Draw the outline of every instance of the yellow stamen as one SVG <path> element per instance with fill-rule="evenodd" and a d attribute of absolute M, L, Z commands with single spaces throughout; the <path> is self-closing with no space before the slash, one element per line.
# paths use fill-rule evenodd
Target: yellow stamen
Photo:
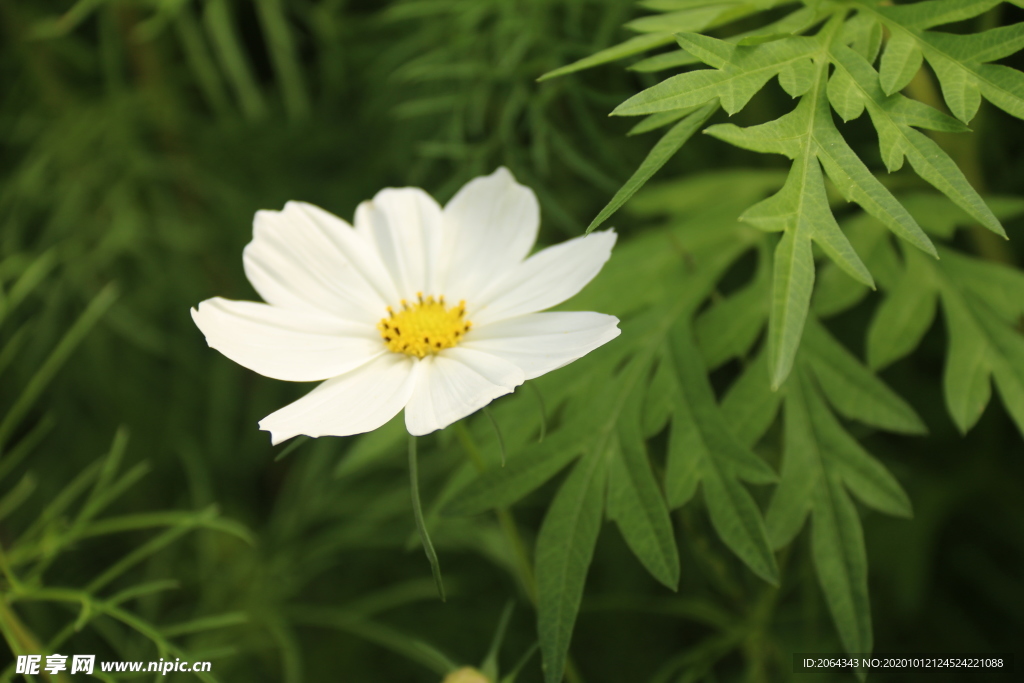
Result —
<path fill-rule="evenodd" d="M 423 358 L 429 354 L 435 354 L 446 348 L 453 348 L 471 328 L 471 323 L 465 319 L 465 301 L 461 301 L 457 306 L 446 309 L 443 295 L 436 300 L 432 295 L 424 298 L 422 293 L 417 293 L 417 301 L 410 304 L 405 300 L 401 300 L 401 310 L 395 312 L 391 307 L 387 308 L 388 316 L 382 319 L 377 326 L 388 349 L 393 352 Z"/>

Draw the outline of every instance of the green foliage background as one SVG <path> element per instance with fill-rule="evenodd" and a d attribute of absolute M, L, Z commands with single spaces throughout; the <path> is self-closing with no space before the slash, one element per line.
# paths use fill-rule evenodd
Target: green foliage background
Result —
<path fill-rule="evenodd" d="M 438 681 L 457 666 L 478 666 L 494 680 L 671 682 L 791 680 L 793 652 L 994 652 L 1024 654 L 1024 272 L 1024 149 L 1021 9 L 989 0 L 937 0 L 900 7 L 860 2 L 707 2 L 703 0 L 349 0 L 0 0 L 0 633 L 0 681 L 15 680 L 13 653 L 96 653 L 100 660 L 209 659 L 219 681 Z M 383 186 L 417 185 L 445 201 L 465 181 L 503 164 L 539 195 L 546 244 L 610 222 L 620 232 L 620 244 L 600 277 L 565 308 L 618 314 L 624 334 L 615 342 L 493 404 L 508 462 L 490 421 L 478 415 L 419 442 L 426 521 L 441 557 L 449 601 L 439 602 L 413 526 L 401 419 L 363 438 L 300 439 L 273 449 L 255 422 L 309 389 L 256 376 L 208 349 L 187 310 L 209 296 L 255 299 L 239 262 L 255 210 L 306 199 L 344 217 Z M 875 674 L 871 680 L 973 680 L 959 672 Z M 800 680 L 856 680 L 838 675 L 797 674 Z"/>

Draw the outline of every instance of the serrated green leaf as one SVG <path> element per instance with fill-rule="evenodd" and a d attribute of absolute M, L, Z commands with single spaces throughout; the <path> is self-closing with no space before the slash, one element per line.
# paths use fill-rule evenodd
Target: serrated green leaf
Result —
<path fill-rule="evenodd" d="M 755 279 L 740 291 L 714 304 L 698 317 L 695 324 L 695 331 L 704 362 L 709 369 L 713 369 L 730 359 L 744 356 L 752 347 L 765 323 L 769 310 L 769 299 L 764 295 L 769 286 L 769 271 L 762 256 Z"/>
<path fill-rule="evenodd" d="M 655 145 L 640 166 L 592 221 L 585 232 L 589 233 L 602 223 L 624 204 L 656 173 L 707 120 L 717 109 L 717 105 L 706 105 L 688 116 L 670 129 Z"/>
<path fill-rule="evenodd" d="M 934 140 L 911 128 L 905 128 L 903 152 L 916 172 L 957 205 L 969 213 L 983 225 L 1001 237 L 1007 237 L 1007 232 L 968 180 L 964 174 Z"/>
<path fill-rule="evenodd" d="M 917 254 L 909 253 L 905 255 L 906 269 L 896 285 L 886 293 L 886 297 L 879 306 L 868 330 L 866 354 L 869 366 L 874 369 L 882 368 L 903 357 L 915 349 L 934 320 L 937 303 L 937 294 L 932 284 L 928 281 L 931 272 Z"/>
<path fill-rule="evenodd" d="M 608 516 L 617 523 L 628 546 L 654 578 L 672 590 L 677 590 L 680 569 L 678 551 L 668 509 L 652 472 L 642 437 L 630 419 L 620 420 L 618 445 L 610 466 Z"/>
<path fill-rule="evenodd" d="M 645 52 L 649 50 L 671 44 L 676 40 L 672 34 L 647 34 L 632 38 L 612 47 L 607 48 L 573 63 L 553 70 L 542 75 L 537 80 L 542 81 L 590 68 Z"/>
<path fill-rule="evenodd" d="M 645 73 L 651 73 L 671 69 L 675 69 L 700 63 L 700 60 L 694 57 L 684 50 L 675 50 L 673 51 L 654 55 L 639 61 L 629 66 L 627 70 Z"/>
<path fill-rule="evenodd" d="M 758 575 L 771 583 L 778 582 L 778 570 L 768 542 L 760 511 L 747 490 L 737 481 L 737 477 L 756 482 L 768 483 L 776 479 L 774 472 L 760 459 L 737 441 L 717 406 L 688 325 L 682 324 L 672 332 L 669 357 L 664 362 L 671 362 L 678 379 L 677 395 L 666 472 L 666 491 L 670 507 L 676 507 L 688 501 L 695 491 L 698 483 L 703 483 L 704 497 L 713 526 L 724 543 Z"/>
<path fill-rule="evenodd" d="M 626 23 L 625 28 L 642 33 L 651 33 L 655 32 L 664 33 L 700 32 L 716 24 L 716 20 L 722 15 L 735 9 L 735 5 L 729 4 L 710 4 L 660 14 L 644 16 Z"/>
<path fill-rule="evenodd" d="M 710 127 L 707 132 L 741 146 L 753 147 L 760 151 L 776 151 L 796 158 L 790 174 L 779 192 L 744 212 L 741 219 L 767 230 L 786 230 L 785 234 L 776 249 L 772 304 L 769 326 L 769 350 L 772 367 L 772 386 L 777 388 L 789 373 L 797 349 L 814 282 L 814 266 L 810 243 L 813 238 L 844 271 L 866 284 L 873 286 L 871 275 L 837 225 L 829 207 L 820 166 L 812 151 L 813 101 L 824 103 L 820 80 L 817 95 L 805 97 L 794 111 L 772 122 L 744 129 L 729 124 Z"/>
<path fill-rule="evenodd" d="M 866 212 L 879 220 L 897 236 L 932 256 L 936 256 L 935 247 L 911 215 L 878 179 L 870 171 L 848 145 L 832 124 L 829 120 L 815 132 L 818 145 L 818 157 L 830 180 L 848 200 L 858 203 Z"/>
<path fill-rule="evenodd" d="M 966 63 L 981 64 L 1001 59 L 1012 55 L 1024 48 L 1024 22 L 1000 27 L 976 33 L 963 35 L 937 32 L 930 32 L 923 35 L 923 39 L 929 44 L 953 59 Z"/>
<path fill-rule="evenodd" d="M 820 160 L 829 176 L 848 200 L 860 203 L 867 211 L 881 220 L 898 235 L 934 256 L 934 247 L 910 215 L 866 167 L 849 147 L 835 128 L 822 93 L 818 92 L 814 98 L 805 97 L 793 111 L 774 121 L 748 128 L 739 128 L 730 124 L 711 126 L 705 132 L 736 145 L 759 152 L 784 154 L 798 161 L 805 160 L 813 153 Z M 835 227 L 820 186 L 820 172 L 804 163 L 792 169 L 805 173 L 799 178 L 789 177 L 783 191 L 745 212 L 741 218 L 767 230 L 782 230 L 800 220 L 800 199 L 806 196 L 818 210 L 814 213 L 817 237 L 823 246 L 833 245 L 832 253 L 853 276 L 869 284 L 872 280 L 863 265 Z"/>
<path fill-rule="evenodd" d="M 1005 406 L 1020 430 L 1024 435 L 1024 339 L 1017 328 L 1020 311 L 1024 306 L 1014 295 L 1023 286 L 1020 275 L 996 264 L 976 263 L 962 255 L 943 251 L 950 261 L 949 267 L 943 262 L 932 266 L 943 308 L 948 338 L 948 345 L 944 377 L 944 391 L 948 410 L 959 430 L 964 433 L 978 421 L 991 396 L 990 376 L 994 379 Z"/>
<path fill-rule="evenodd" d="M 907 5 L 870 8 L 886 25 L 892 35 L 902 41 L 914 40 L 936 73 L 947 105 L 956 117 L 967 124 L 976 114 L 982 96 L 1014 116 L 1024 119 L 1024 74 L 1008 67 L 983 63 L 1014 53 L 1022 46 L 1024 26 L 1019 24 L 998 28 L 972 35 L 959 35 L 922 30 L 929 27 L 969 18 L 997 4 L 994 0 L 934 0 Z"/>
<path fill-rule="evenodd" d="M 811 88 L 814 83 L 817 73 L 814 63 L 809 59 L 801 59 L 788 64 L 779 72 L 778 79 L 781 86 L 791 97 L 798 97 L 803 95 Z"/>
<path fill-rule="evenodd" d="M 807 405 L 798 387 L 799 381 L 795 375 L 787 384 L 787 393 L 783 411 L 784 427 L 783 456 L 780 474 L 780 481 L 770 501 L 765 519 L 767 531 L 773 548 L 780 549 L 788 545 L 803 526 L 811 510 L 814 490 L 819 484 L 822 455 L 810 421 Z"/>
<path fill-rule="evenodd" d="M 925 426 L 910 406 L 876 377 L 824 329 L 813 317 L 808 321 L 804 339 L 808 362 L 830 402 L 845 416 L 886 430 L 911 434 L 921 434 L 926 432 Z"/>
<path fill-rule="evenodd" d="M 812 520 L 812 553 L 819 582 L 845 649 L 849 652 L 870 652 L 872 647 L 870 604 L 868 598 L 866 553 L 858 513 L 843 486 L 843 475 L 846 470 L 854 470 L 853 478 L 874 498 L 879 493 L 870 486 L 879 483 L 872 475 L 878 475 L 878 468 L 868 467 L 871 473 L 863 477 L 864 463 L 862 458 L 853 465 L 846 461 L 853 457 L 848 453 L 837 456 L 836 450 L 847 451 L 851 440 L 844 433 L 803 371 L 798 369 L 786 385 L 785 447 L 781 482 L 772 499 L 767 517 L 773 542 L 777 548 L 788 544 L 800 529 L 809 512 Z M 837 432 L 841 435 L 838 447 L 835 438 Z"/>
<path fill-rule="evenodd" d="M 920 69 L 923 61 L 923 54 L 918 46 L 918 42 L 911 34 L 904 32 L 895 32 L 891 37 L 887 44 L 880 63 L 880 85 L 886 95 L 891 95 L 907 86 Z"/>
<path fill-rule="evenodd" d="M 870 115 L 878 133 L 883 158 L 890 172 L 897 170 L 902 166 L 904 157 L 908 159 L 918 175 L 941 191 L 987 228 L 1005 237 L 1005 233 L 1000 223 L 949 156 L 932 140 L 910 126 L 923 124 L 920 106 L 906 105 L 901 95 L 886 96 L 882 91 L 875 70 L 851 49 L 837 45 L 832 51 L 837 67 L 847 71 L 859 87 Z M 908 113 L 914 114 L 913 120 L 908 120 Z"/>
<path fill-rule="evenodd" d="M 647 114 L 706 103 L 718 98 L 722 106 L 730 115 L 738 111 L 773 77 L 791 63 L 808 57 L 818 48 L 815 40 L 802 37 L 793 37 L 749 47 L 735 45 L 697 34 L 681 34 L 677 37 L 683 49 L 716 68 L 693 71 L 672 77 L 628 99 L 613 111 L 613 115 L 632 115 Z"/>
<path fill-rule="evenodd" d="M 812 554 L 820 584 L 845 650 L 850 653 L 871 652 L 873 648 L 871 616 L 867 582 L 867 559 L 862 530 L 856 509 L 843 487 L 831 477 L 827 477 L 815 490 L 812 529 Z"/>
<path fill-rule="evenodd" d="M 949 340 L 944 375 L 944 389 L 947 406 L 957 428 L 965 434 L 979 419 L 991 396 L 990 375 L 992 370 L 988 357 L 987 344 L 984 336 L 961 297 L 945 289 L 941 290 L 944 315 Z"/>
<path fill-rule="evenodd" d="M 966 123 L 972 120 L 980 107 L 981 99 L 981 91 L 975 75 L 964 65 L 937 52 L 929 50 L 927 53 L 929 62 L 938 77 L 945 101 L 950 110 L 957 118 Z"/>
<path fill-rule="evenodd" d="M 802 336 L 814 281 L 814 262 L 809 239 L 787 232 L 780 241 L 775 252 L 771 313 L 769 318 L 768 345 L 771 385 L 773 390 L 777 390 L 790 372 Z"/>
<path fill-rule="evenodd" d="M 733 478 L 721 475 L 718 471 L 708 468 L 702 477 L 704 496 L 712 525 L 720 538 L 753 572 L 772 585 L 779 585 L 778 570 L 774 555 L 771 550 L 760 510 L 746 488 Z"/>
<path fill-rule="evenodd" d="M 931 0 L 926 2 L 919 2 L 902 5 L 878 7 L 878 11 L 888 18 L 904 26 L 923 29 L 950 23 L 962 21 L 979 15 L 999 4 L 1000 0 Z"/>
<path fill-rule="evenodd" d="M 873 64 L 876 60 L 881 47 L 883 35 L 882 27 L 877 18 L 868 12 L 860 11 L 845 23 L 843 30 L 843 42 L 848 45 L 868 62 Z"/>
<path fill-rule="evenodd" d="M 989 341 L 990 347 L 989 362 L 993 370 L 992 375 L 1005 407 L 1023 435 L 1024 433 L 1024 338 L 1019 331 L 1005 324 L 994 311 L 982 300 L 972 297 L 971 303 L 976 312 L 976 316 Z"/>
<path fill-rule="evenodd" d="M 670 355 L 662 361 L 668 362 L 673 370 L 677 385 L 676 405 L 683 407 L 689 412 L 700 433 L 700 441 L 703 446 L 695 451 L 706 460 L 712 461 L 744 480 L 754 483 L 772 483 L 778 478 L 767 464 L 746 447 L 739 443 L 723 416 L 717 403 L 689 325 L 683 320 L 670 333 Z"/>
<path fill-rule="evenodd" d="M 662 362 L 656 370 L 654 376 L 647 387 L 640 418 L 642 431 L 644 438 L 650 438 L 662 431 L 668 423 L 671 416 L 672 405 L 673 383 L 670 369 Z"/>
<path fill-rule="evenodd" d="M 970 257 L 951 249 L 941 249 L 942 271 L 962 287 L 982 300 L 1008 324 L 1015 326 L 1024 315 L 1024 272 L 1010 266 Z"/>
<path fill-rule="evenodd" d="M 822 411 L 822 415 L 817 417 L 816 427 L 824 439 L 828 441 L 830 455 L 843 482 L 858 499 L 866 505 L 880 512 L 893 516 L 908 518 L 912 516 L 912 507 L 908 496 L 898 482 L 885 467 L 862 448 L 859 443 L 842 428 L 829 411 Z M 827 419 L 819 418 L 827 414 Z"/>
<path fill-rule="evenodd" d="M 538 535 L 536 551 L 536 567 L 538 598 L 538 636 L 543 657 L 545 680 L 549 683 L 561 683 L 572 633 L 582 596 L 585 580 L 600 530 L 603 514 L 607 460 L 606 453 L 592 452 L 579 461 L 552 501 Z"/>
<path fill-rule="evenodd" d="M 688 407 L 677 402 L 673 409 L 666 465 L 665 480 L 666 497 L 670 508 L 678 508 L 689 502 L 696 492 L 702 477 L 702 457 L 707 448 L 702 439 L 702 435 Z"/>
<path fill-rule="evenodd" d="M 827 95 L 830 103 L 843 120 L 847 122 L 859 118 L 865 109 L 863 99 L 852 78 L 845 70 L 836 69 L 830 78 L 827 89 Z"/>
<path fill-rule="evenodd" d="M 461 491 L 455 495 L 446 508 L 451 514 L 464 515 L 477 514 L 487 510 L 512 504 L 548 481 L 580 454 L 585 446 L 577 435 L 561 430 L 540 444 L 530 445 L 525 453 L 509 459 L 504 467 L 493 467 L 482 472 Z"/>
<path fill-rule="evenodd" d="M 723 398 L 720 409 L 740 443 L 749 447 L 754 445 L 765 433 L 774 421 L 781 403 L 781 392 L 772 391 L 768 379 L 768 361 L 766 353 L 761 352 L 730 387 Z"/>
<path fill-rule="evenodd" d="M 824 6 L 802 6 L 778 20 L 749 31 L 730 37 L 729 40 L 741 45 L 755 45 L 767 42 L 771 42 L 787 37 L 801 34 L 820 22 L 822 18 L 832 11 Z M 771 0 L 768 0 L 770 4 L 777 4 Z"/>
<path fill-rule="evenodd" d="M 841 227 L 883 288 L 892 288 L 903 272 L 903 267 L 893 243 L 881 224 L 875 217 L 862 212 L 845 219 Z M 870 290 L 854 280 L 832 263 L 827 263 L 819 269 L 812 305 L 815 312 L 822 318 L 830 317 L 848 309 L 863 299 Z"/>
<path fill-rule="evenodd" d="M 669 125 L 690 114 L 699 107 L 692 107 L 683 109 L 655 114 L 650 115 L 646 117 L 627 132 L 627 136 L 633 136 L 654 130 Z"/>

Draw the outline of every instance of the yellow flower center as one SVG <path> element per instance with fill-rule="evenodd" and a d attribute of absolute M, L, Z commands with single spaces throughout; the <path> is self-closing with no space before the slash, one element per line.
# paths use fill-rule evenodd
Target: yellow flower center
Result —
<path fill-rule="evenodd" d="M 444 349 L 456 346 L 471 327 L 471 323 L 465 319 L 465 301 L 461 301 L 457 306 L 446 308 L 443 295 L 436 300 L 433 296 L 423 297 L 422 293 L 418 293 L 416 302 L 410 305 L 406 300 L 401 300 L 401 310 L 397 312 L 388 307 L 388 316 L 382 319 L 377 326 L 388 349 L 393 352 L 423 358 L 429 354 L 435 354 Z"/>

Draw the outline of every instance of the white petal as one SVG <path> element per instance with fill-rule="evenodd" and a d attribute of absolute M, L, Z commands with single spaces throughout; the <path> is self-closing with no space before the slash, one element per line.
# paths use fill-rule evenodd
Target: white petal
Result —
<path fill-rule="evenodd" d="M 347 319 L 374 323 L 383 316 L 387 305 L 396 295 L 389 277 L 373 247 L 343 220 L 315 206 L 299 202 L 288 202 L 282 211 L 258 211 L 254 220 L 254 238 L 244 249 L 243 258 L 246 275 L 262 298 L 273 305 L 296 310 L 328 312 Z"/>
<path fill-rule="evenodd" d="M 214 298 L 203 302 L 191 311 L 193 319 L 205 336 L 209 345 L 237 363 L 265 376 L 288 381 L 317 381 L 343 374 L 370 361 L 386 351 L 379 334 L 373 326 L 354 323 L 320 313 L 290 310 L 259 303 Z"/>
<path fill-rule="evenodd" d="M 259 423 L 260 429 L 271 432 L 274 445 L 301 434 L 313 437 L 328 436 L 347 436 L 371 431 L 381 426 L 397 414 L 408 401 L 415 384 L 414 362 L 409 356 L 388 353 L 351 372 L 325 381 L 304 397 L 271 414 Z"/>
<path fill-rule="evenodd" d="M 618 336 L 621 332 L 617 327 L 618 319 L 613 316 L 590 312 L 548 312 L 531 314 L 472 329 L 462 344 L 463 348 L 482 351 L 511 362 L 522 369 L 527 380 L 532 379 L 570 363 Z"/>
<path fill-rule="evenodd" d="M 355 219 L 357 231 L 370 239 L 375 246 L 398 292 L 398 298 L 413 299 L 419 291 L 425 295 L 438 294 L 435 274 L 441 243 L 441 208 L 434 199 L 418 188 L 390 188 L 378 192 L 372 201 L 364 202 L 357 207 Z M 399 300 L 393 299 L 389 303 L 395 306 Z"/>
<path fill-rule="evenodd" d="M 420 361 L 416 387 L 406 407 L 405 421 L 409 434 L 420 436 L 443 428 L 483 407 L 496 398 L 511 392 L 524 381 L 524 374 L 518 367 L 495 356 L 462 347 L 455 347 L 433 356 L 429 356 Z"/>
<path fill-rule="evenodd" d="M 539 205 L 532 190 L 517 183 L 507 168 L 501 167 L 491 175 L 470 180 L 445 206 L 443 214 L 444 248 L 441 254 L 446 260 L 440 269 L 443 275 L 443 292 L 450 301 L 468 300 L 496 278 L 504 276 L 525 258 L 536 240 L 539 224 Z"/>
<path fill-rule="evenodd" d="M 532 256 L 503 278 L 496 281 L 477 297 L 467 301 L 467 317 L 477 326 L 543 310 L 562 302 L 579 292 L 600 270 L 609 257 L 616 240 L 616 234 L 611 230 L 592 233 L 545 249 Z"/>

